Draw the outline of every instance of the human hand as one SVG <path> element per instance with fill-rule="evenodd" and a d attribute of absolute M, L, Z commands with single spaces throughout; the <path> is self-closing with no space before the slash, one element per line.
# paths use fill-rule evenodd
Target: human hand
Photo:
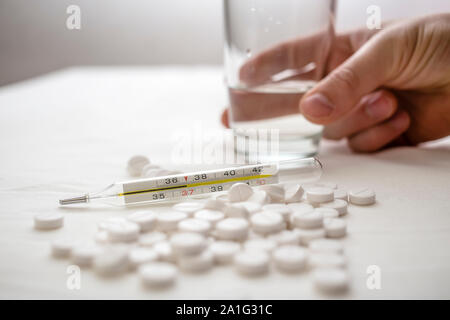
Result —
<path fill-rule="evenodd" d="M 362 30 L 337 36 L 331 45 L 329 57 L 323 57 L 323 52 L 315 49 L 323 46 L 320 35 L 283 43 L 260 54 L 249 60 L 240 70 L 240 78 L 247 84 L 254 85 L 268 81 L 273 75 L 287 69 L 297 69 L 303 67 L 307 61 L 315 61 L 317 68 L 311 72 L 301 75 L 301 79 L 323 79 L 310 91 L 303 96 L 299 102 L 292 99 L 282 104 L 277 103 L 276 98 L 269 102 L 274 108 L 266 106 L 265 110 L 272 110 L 267 118 L 300 111 L 311 122 L 325 125 L 324 136 L 330 139 L 348 138 L 349 145 L 354 151 L 369 152 L 394 144 L 415 144 L 444 137 L 450 134 L 450 14 L 441 14 L 392 24 L 378 32 Z M 227 113 L 223 113 L 223 122 L 227 125 Z"/>

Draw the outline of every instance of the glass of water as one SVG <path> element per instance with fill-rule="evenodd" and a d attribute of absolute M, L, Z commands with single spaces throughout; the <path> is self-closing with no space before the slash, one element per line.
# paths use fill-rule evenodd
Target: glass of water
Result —
<path fill-rule="evenodd" d="M 225 74 L 230 106 L 229 118 L 230 126 L 234 131 L 235 139 L 235 150 L 239 153 L 257 152 L 258 158 L 262 160 L 277 160 L 311 156 L 317 153 L 322 131 L 322 126 L 310 123 L 299 112 L 299 102 L 303 94 L 313 87 L 324 75 L 324 68 L 334 36 L 334 0 L 223 0 L 225 27 Z"/>

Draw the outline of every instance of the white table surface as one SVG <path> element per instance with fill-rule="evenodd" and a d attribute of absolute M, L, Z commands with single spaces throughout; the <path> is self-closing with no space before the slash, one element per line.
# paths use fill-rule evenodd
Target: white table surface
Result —
<path fill-rule="evenodd" d="M 263 278 L 248 279 L 238 275 L 229 267 L 216 268 L 205 275 L 181 275 L 176 285 L 168 290 L 148 290 L 142 287 L 135 273 L 112 279 L 101 279 L 89 270 L 82 270 L 81 290 L 68 290 L 66 286 L 68 261 L 52 259 L 49 254 L 49 241 L 66 235 L 81 239 L 91 239 L 96 230 L 96 222 L 111 216 L 122 216 L 135 209 L 100 206 L 60 209 L 56 201 L 64 197 L 97 189 L 115 180 L 126 179 L 125 164 L 130 155 L 144 153 L 155 162 L 170 168 L 184 168 L 170 163 L 173 128 L 192 130 L 193 126 L 220 129 L 219 114 L 226 101 L 221 70 L 217 68 L 195 67 L 137 68 L 81 68 L 65 70 L 24 82 L 0 88 L 0 298 L 82 298 L 195 299 L 250 298 L 280 299 L 325 298 L 314 290 L 308 273 L 290 276 L 274 272 Z M 325 168 L 323 180 L 334 181 L 345 187 L 368 186 L 376 190 L 378 203 L 370 207 L 351 207 L 347 217 L 349 234 L 345 242 L 352 282 L 351 290 L 341 298 L 450 298 L 450 141 L 445 140 L 419 148 L 398 148 L 371 155 L 353 155 L 343 143 L 323 142 L 320 155 Z M 40 212 L 64 212 L 66 225 L 60 230 L 42 232 L 33 229 L 33 216 Z M 377 264 L 381 269 L 381 290 L 369 290 L 366 286 L 366 267 Z"/>

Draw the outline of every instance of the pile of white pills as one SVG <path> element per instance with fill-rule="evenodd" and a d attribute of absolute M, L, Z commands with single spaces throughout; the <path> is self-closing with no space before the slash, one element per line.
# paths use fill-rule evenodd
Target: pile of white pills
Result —
<path fill-rule="evenodd" d="M 320 183 L 302 186 L 294 183 L 251 187 L 243 183 L 237 183 L 226 193 L 215 195 L 206 200 L 191 200 L 174 204 L 169 211 L 139 210 L 120 218 L 111 218 L 98 223 L 98 231 L 92 243 L 77 243 L 68 239 L 55 240 L 52 244 L 52 255 L 56 258 L 66 258 L 83 268 L 92 268 L 100 276 L 116 276 L 125 272 L 137 272 L 143 284 L 149 287 L 169 286 L 175 283 L 179 273 L 203 273 L 218 265 L 229 265 L 241 276 L 261 277 L 272 271 L 286 273 L 311 272 L 314 285 L 319 291 L 329 293 L 342 292 L 348 289 L 350 280 L 346 269 L 347 263 L 342 240 L 347 234 L 346 217 L 349 203 L 357 205 L 369 205 L 375 203 L 375 194 L 371 189 L 363 188 L 347 192 L 333 183 Z M 152 170 L 164 170 L 151 165 L 146 157 L 138 156 L 129 160 L 128 172 L 134 176 L 146 175 Z M 35 217 L 35 229 L 54 229 L 63 226 L 63 216 L 59 214 L 40 214 Z"/>

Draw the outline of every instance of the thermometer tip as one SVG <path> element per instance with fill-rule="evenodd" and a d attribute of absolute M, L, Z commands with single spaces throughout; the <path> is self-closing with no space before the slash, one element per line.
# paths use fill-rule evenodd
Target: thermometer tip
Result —
<path fill-rule="evenodd" d="M 79 203 L 87 203 L 88 201 L 88 196 L 86 195 L 81 196 L 72 198 L 64 199 L 59 200 L 59 204 L 61 205 L 65 205 Z"/>

